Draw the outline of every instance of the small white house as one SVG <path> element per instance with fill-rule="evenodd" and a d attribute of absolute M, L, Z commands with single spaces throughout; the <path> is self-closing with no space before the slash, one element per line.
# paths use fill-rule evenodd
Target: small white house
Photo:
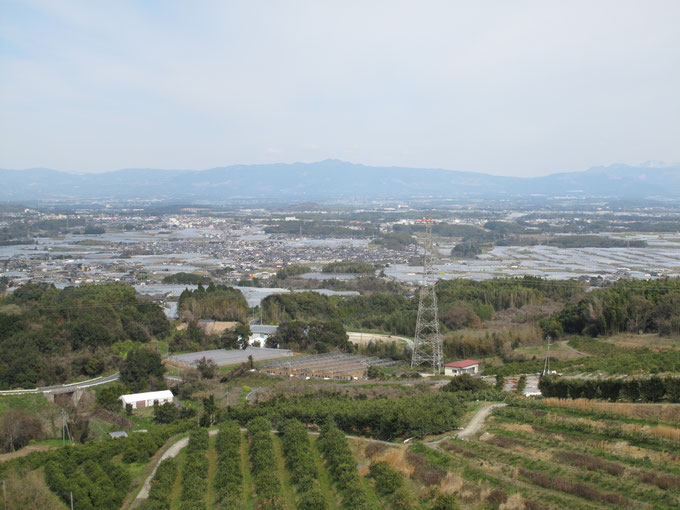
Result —
<path fill-rule="evenodd" d="M 479 373 L 479 361 L 473 360 L 462 360 L 460 361 L 455 361 L 444 365 L 445 370 L 444 375 L 453 376 L 458 376 L 464 374 L 468 374 L 473 375 Z"/>
<path fill-rule="evenodd" d="M 260 347 L 264 347 L 267 339 L 268 338 L 273 335 L 277 332 L 278 326 L 274 325 L 250 325 L 251 333 L 252 333 L 247 343 L 252 346 L 255 342 L 259 342 Z"/>
<path fill-rule="evenodd" d="M 161 391 L 122 395 L 118 398 L 123 401 L 123 406 L 130 404 L 134 410 L 135 409 L 150 407 L 156 404 L 162 405 L 167 402 L 173 403 L 174 399 L 173 393 L 169 390 L 163 390 Z"/>

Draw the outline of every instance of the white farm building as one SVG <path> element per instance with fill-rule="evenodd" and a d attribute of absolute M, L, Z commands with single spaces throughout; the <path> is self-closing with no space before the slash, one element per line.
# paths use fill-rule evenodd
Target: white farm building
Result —
<path fill-rule="evenodd" d="M 133 394 L 122 395 L 118 398 L 123 401 L 123 406 L 130 404 L 134 410 L 135 409 L 150 407 L 156 404 L 161 405 L 168 402 L 172 403 L 174 399 L 173 393 L 169 390 L 163 390 L 161 391 L 149 392 Z"/>

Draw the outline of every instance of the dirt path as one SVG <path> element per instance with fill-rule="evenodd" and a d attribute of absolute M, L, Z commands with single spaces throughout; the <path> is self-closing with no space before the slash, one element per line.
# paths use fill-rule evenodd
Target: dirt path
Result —
<path fill-rule="evenodd" d="M 563 341 L 558 343 L 562 344 L 567 350 L 569 350 L 578 354 L 585 357 L 589 357 L 591 355 L 586 353 L 579 351 L 572 347 L 568 345 L 568 341 Z"/>
<path fill-rule="evenodd" d="M 508 404 L 503 403 L 496 404 L 491 404 L 480 409 L 464 429 L 456 434 L 459 439 L 466 439 L 479 431 L 483 425 L 486 418 L 494 408 L 503 407 Z"/>
<path fill-rule="evenodd" d="M 483 425 L 486 418 L 494 408 L 503 407 L 508 404 L 503 403 L 499 403 L 495 404 L 490 404 L 483 407 L 476 413 L 465 428 L 456 433 L 455 437 L 462 439 L 466 439 L 478 432 Z M 444 441 L 454 437 L 454 436 L 448 435 L 437 440 L 423 443 L 429 446 L 435 446 Z"/>
<path fill-rule="evenodd" d="M 0 462 L 8 461 L 14 458 L 21 457 L 37 451 L 46 451 L 55 447 L 48 445 L 29 445 L 24 447 L 17 451 L 3 454 L 0 454 Z"/>
<path fill-rule="evenodd" d="M 151 473 L 147 478 L 130 508 L 134 508 L 142 499 L 147 499 L 150 488 L 150 485 L 158 466 L 163 460 L 176 457 L 183 448 L 187 446 L 190 437 L 184 437 L 168 448 L 165 452 L 158 460 Z M 213 436 L 217 434 L 218 430 L 211 430 L 208 435 Z"/>

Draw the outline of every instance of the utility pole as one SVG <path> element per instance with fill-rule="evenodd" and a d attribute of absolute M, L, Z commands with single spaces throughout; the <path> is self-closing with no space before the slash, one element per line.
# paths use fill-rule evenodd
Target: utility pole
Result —
<path fill-rule="evenodd" d="M 433 374 L 437 375 L 441 373 L 443 364 L 442 340 L 439 329 L 438 308 L 435 287 L 436 281 L 433 277 L 433 264 L 435 257 L 432 235 L 432 225 L 433 221 L 430 216 L 417 221 L 425 224 L 425 235 L 423 259 L 423 278 L 420 293 L 416 329 L 411 364 L 411 369 L 423 364 L 428 364 L 432 366 Z"/>
<path fill-rule="evenodd" d="M 70 504 L 71 510 L 73 510 L 74 506 L 73 508 L 73 494 L 71 490 L 70 492 Z"/>
<path fill-rule="evenodd" d="M 4 479 L 2 480 L 3 486 L 3 498 L 5 510 L 7 510 L 8 509 L 6 493 L 6 483 Z"/>

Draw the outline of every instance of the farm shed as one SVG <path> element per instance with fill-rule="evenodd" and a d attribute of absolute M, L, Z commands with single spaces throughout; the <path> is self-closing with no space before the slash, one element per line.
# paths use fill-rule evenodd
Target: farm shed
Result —
<path fill-rule="evenodd" d="M 157 404 L 161 405 L 168 402 L 172 403 L 174 399 L 173 393 L 169 390 L 164 390 L 162 391 L 149 392 L 134 394 L 121 395 L 119 399 L 123 401 L 123 405 L 130 404 L 134 410 L 135 409 L 143 408 L 152 406 L 157 403 Z"/>

